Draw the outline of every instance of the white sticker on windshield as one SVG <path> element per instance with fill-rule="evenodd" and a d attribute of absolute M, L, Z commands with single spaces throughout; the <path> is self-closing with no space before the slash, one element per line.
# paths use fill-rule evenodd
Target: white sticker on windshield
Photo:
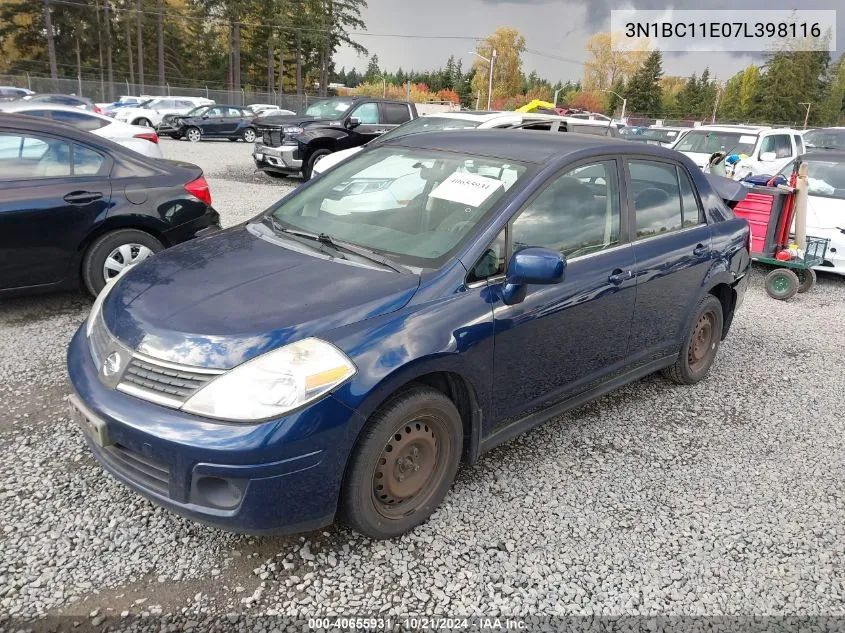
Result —
<path fill-rule="evenodd" d="M 676 135 L 678 133 L 674 131 L 670 131 L 666 134 L 670 137 L 672 137 Z"/>
<path fill-rule="evenodd" d="M 741 135 L 738 142 L 740 144 L 752 144 L 756 142 L 756 137 L 752 135 Z"/>
<path fill-rule="evenodd" d="M 463 172 L 455 172 L 441 183 L 430 193 L 429 197 L 437 198 L 477 207 L 482 204 L 505 183 L 496 179 Z"/>

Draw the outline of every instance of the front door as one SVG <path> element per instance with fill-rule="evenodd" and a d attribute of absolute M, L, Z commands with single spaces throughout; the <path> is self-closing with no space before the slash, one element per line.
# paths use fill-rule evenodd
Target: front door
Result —
<path fill-rule="evenodd" d="M 357 118 L 360 124 L 353 128 L 348 128 L 348 137 L 339 143 L 338 149 L 346 149 L 352 147 L 358 147 L 381 135 L 385 130 L 381 122 L 379 104 L 374 102 L 366 102 L 358 105 L 349 115 L 347 121 L 353 118 Z"/>
<path fill-rule="evenodd" d="M 637 297 L 629 347 L 632 363 L 643 363 L 676 353 L 686 329 L 688 318 L 702 291 L 702 284 L 711 264 L 712 256 L 710 230 L 686 169 L 679 164 L 650 159 L 628 161 L 630 202 L 634 212 L 632 219 L 636 262 Z"/>
<path fill-rule="evenodd" d="M 89 148 L 45 135 L 32 135 L 11 130 L 0 130 L 0 288 L 5 289 L 57 283 L 68 277 L 70 263 L 76 260 L 79 246 L 96 220 L 107 214 L 111 193 L 108 173 L 111 160 Z"/>
<path fill-rule="evenodd" d="M 618 160 L 604 159 L 569 168 L 552 177 L 540 193 L 518 213 L 509 225 L 511 251 L 530 246 L 540 246 L 558 250 L 567 257 L 565 278 L 559 285 L 529 286 L 524 301 L 508 306 L 499 300 L 494 306 L 495 333 L 494 372 L 494 426 L 501 427 L 530 411 L 596 386 L 602 379 L 623 370 L 635 301 L 634 260 L 633 249 L 626 239 Z"/>

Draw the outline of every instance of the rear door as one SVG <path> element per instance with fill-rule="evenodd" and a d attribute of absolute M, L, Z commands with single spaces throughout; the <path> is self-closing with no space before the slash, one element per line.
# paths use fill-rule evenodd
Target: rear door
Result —
<path fill-rule="evenodd" d="M 410 108 L 407 104 L 400 103 L 384 102 L 380 104 L 380 120 L 381 124 L 376 132 L 381 134 L 391 130 L 411 120 L 412 119 Z"/>
<path fill-rule="evenodd" d="M 633 211 L 630 230 L 634 237 L 635 275 L 637 286 L 636 305 L 629 344 L 630 363 L 642 364 L 677 352 L 691 311 L 700 296 L 702 285 L 712 260 L 711 235 L 700 202 L 685 167 L 671 161 L 645 157 L 626 160 L 629 204 Z"/>
<path fill-rule="evenodd" d="M 91 148 L 56 137 L 0 129 L 0 288 L 5 289 L 56 283 L 79 271 L 70 271 L 70 265 L 78 260 L 79 248 L 94 223 L 106 215 L 111 195 L 109 176 L 112 162 L 109 157 Z"/>

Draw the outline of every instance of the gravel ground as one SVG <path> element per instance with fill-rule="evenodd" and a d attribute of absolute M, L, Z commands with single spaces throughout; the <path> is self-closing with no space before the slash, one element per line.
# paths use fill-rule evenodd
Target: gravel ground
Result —
<path fill-rule="evenodd" d="M 761 272 L 755 269 L 749 292 L 708 379 L 693 387 L 678 387 L 652 376 L 559 418 L 493 451 L 472 467 L 463 467 L 449 497 L 428 523 L 394 542 L 372 542 L 339 526 L 296 537 L 246 538 L 198 525 L 156 507 L 104 475 L 65 413 L 64 348 L 91 304 L 78 294 L 6 300 L 0 308 L 0 448 L 6 456 L 0 463 L 0 612 L 18 619 L 46 614 L 93 626 L 147 615 L 152 621 L 201 630 L 239 623 L 246 630 L 249 616 L 312 617 L 318 615 L 387 614 L 514 616 L 575 614 L 845 616 L 845 487 L 842 476 L 845 418 L 839 414 L 845 383 L 838 353 L 845 338 L 845 280 L 822 275 L 816 290 L 784 303 L 765 296 Z M 247 144 L 164 141 L 165 156 L 194 161 L 205 169 L 216 205 L 228 226 L 254 214 L 287 192 L 292 184 L 252 174 Z"/>

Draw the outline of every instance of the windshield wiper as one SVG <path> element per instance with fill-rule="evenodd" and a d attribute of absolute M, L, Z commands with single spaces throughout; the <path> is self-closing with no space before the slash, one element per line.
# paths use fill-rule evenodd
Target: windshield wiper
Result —
<path fill-rule="evenodd" d="M 338 252 L 344 250 L 369 260 L 380 264 L 397 272 L 403 272 L 403 268 L 384 257 L 371 250 L 353 243 L 337 239 L 325 233 L 314 233 L 297 229 L 291 229 L 283 226 L 271 215 L 266 216 L 272 224 L 273 229 L 278 232 L 315 241 L 331 248 Z"/>

